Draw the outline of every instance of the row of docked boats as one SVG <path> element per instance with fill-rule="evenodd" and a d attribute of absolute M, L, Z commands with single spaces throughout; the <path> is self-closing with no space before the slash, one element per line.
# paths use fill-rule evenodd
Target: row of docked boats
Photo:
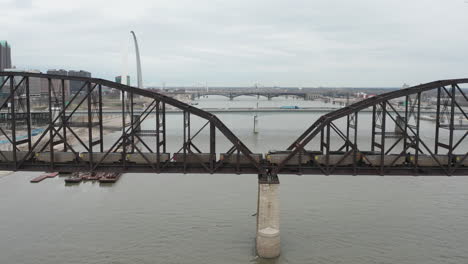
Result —
<path fill-rule="evenodd" d="M 98 181 L 101 183 L 114 183 L 119 179 L 122 174 L 123 173 L 113 172 L 102 172 L 92 173 L 74 172 L 76 173 L 72 173 L 69 177 L 65 179 L 65 183 L 70 184 L 75 184 L 79 183 L 83 181 Z"/>

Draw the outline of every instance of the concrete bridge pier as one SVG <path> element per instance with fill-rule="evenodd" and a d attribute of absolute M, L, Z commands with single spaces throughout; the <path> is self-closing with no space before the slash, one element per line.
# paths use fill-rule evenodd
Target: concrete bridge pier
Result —
<path fill-rule="evenodd" d="M 279 180 L 277 176 L 265 175 L 259 175 L 258 192 L 257 217 L 256 251 L 259 257 L 266 258 L 277 258 L 280 254 L 280 239 L 279 218 L 280 214 L 279 201 Z"/>

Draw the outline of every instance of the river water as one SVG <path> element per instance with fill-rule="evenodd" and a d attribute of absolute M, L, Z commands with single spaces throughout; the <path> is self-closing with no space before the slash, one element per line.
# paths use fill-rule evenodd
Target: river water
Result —
<path fill-rule="evenodd" d="M 65 187 L 63 178 L 48 179 L 38 184 L 32 184 L 28 181 L 39 174 L 22 172 L 0 177 L 0 263 L 48 264 L 59 263 L 304 263 L 468 263 L 468 178 L 462 177 L 297 176 L 289 175 L 280 176 L 281 186 L 281 232 L 282 254 L 278 260 L 260 260 L 255 255 L 255 217 L 257 193 L 256 175 L 228 175 L 126 174 L 112 187 L 104 187 L 95 182 Z M 270 149 L 283 149 L 321 115 L 312 113 L 261 113 L 259 117 L 259 134 L 253 134 L 252 113 L 224 113 L 217 116 L 255 152 L 264 152 Z M 253 98 L 241 97 L 231 101 L 221 97 L 200 98 L 200 107 L 253 107 L 256 102 Z M 168 142 L 175 142 L 181 135 L 182 118 L 180 114 L 171 114 L 168 118 Z M 317 106 L 316 102 L 276 98 L 272 101 L 262 100 L 260 106 L 300 105 L 305 106 Z M 218 153 L 229 149 L 230 145 L 219 136 Z M 194 120 L 194 127 L 199 127 L 204 123 Z M 360 122 L 368 122 L 369 118 L 364 116 Z M 110 140 L 118 135 L 109 135 Z M 428 122 L 421 125 L 431 126 Z"/>

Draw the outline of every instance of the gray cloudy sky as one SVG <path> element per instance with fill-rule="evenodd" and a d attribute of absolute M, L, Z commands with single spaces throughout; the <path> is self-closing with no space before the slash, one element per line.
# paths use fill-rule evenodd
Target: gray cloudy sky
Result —
<path fill-rule="evenodd" d="M 142 58 L 144 85 L 193 85 L 207 82 L 211 85 L 235 85 L 250 86 L 257 82 L 263 85 L 303 86 L 400 86 L 404 83 L 415 84 L 438 79 L 468 77 L 468 4 L 461 0 L 234 0 L 115 0 L 111 1 L 91 0 L 0 0 L 0 39 L 7 39 L 13 47 L 13 62 L 19 68 L 46 70 L 50 68 L 83 69 L 90 71 L 96 76 L 109 79 L 123 72 L 123 47 L 131 45 L 129 30 L 134 30 L 139 38 Z M 130 74 L 134 73 L 134 55 L 132 51 L 129 55 Z"/>

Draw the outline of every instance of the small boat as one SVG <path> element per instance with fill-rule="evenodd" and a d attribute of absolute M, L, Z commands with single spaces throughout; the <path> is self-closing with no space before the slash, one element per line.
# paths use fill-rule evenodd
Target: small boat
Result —
<path fill-rule="evenodd" d="M 83 180 L 82 176 L 78 173 L 73 173 L 71 176 L 65 179 L 65 183 L 73 184 L 74 183 L 79 183 Z"/>
<path fill-rule="evenodd" d="M 110 172 L 108 173 L 104 173 L 104 174 L 99 180 L 100 183 L 115 183 L 119 179 L 122 174 L 117 172 Z"/>
<path fill-rule="evenodd" d="M 81 177 L 72 177 L 74 176 L 67 178 L 65 179 L 65 183 L 79 183 L 83 180 L 82 179 Z"/>
<path fill-rule="evenodd" d="M 97 174 L 94 175 L 91 175 L 87 177 L 87 180 L 95 181 L 100 179 L 102 177 Z"/>
<path fill-rule="evenodd" d="M 100 178 L 99 181 L 101 183 L 115 183 L 117 180 L 115 178 L 111 178 L 103 177 L 104 178 Z"/>

